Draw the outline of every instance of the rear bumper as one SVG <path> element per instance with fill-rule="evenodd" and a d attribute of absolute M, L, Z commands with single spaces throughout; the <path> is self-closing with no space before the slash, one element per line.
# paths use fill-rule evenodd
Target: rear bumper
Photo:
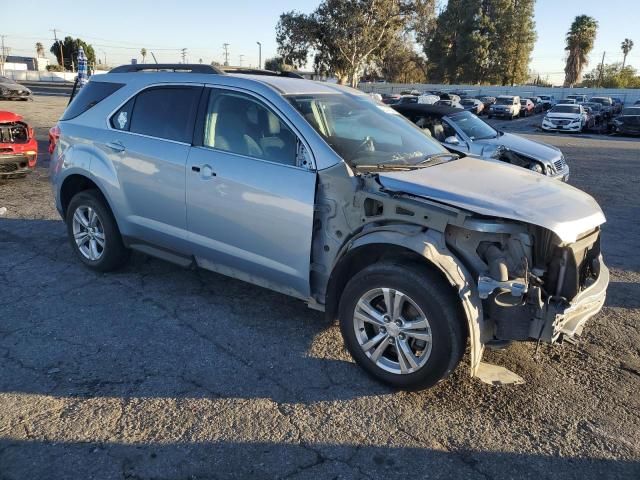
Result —
<path fill-rule="evenodd" d="M 0 154 L 0 178 L 5 178 L 23 175 L 34 170 L 37 162 L 37 154 L 10 153 L 12 154 Z"/>

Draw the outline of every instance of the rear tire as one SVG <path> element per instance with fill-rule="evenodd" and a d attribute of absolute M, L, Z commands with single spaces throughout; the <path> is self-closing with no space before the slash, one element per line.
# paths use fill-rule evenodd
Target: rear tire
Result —
<path fill-rule="evenodd" d="M 124 245 L 117 224 L 113 215 L 100 192 L 96 190 L 88 190 L 77 193 L 71 200 L 67 209 L 66 216 L 67 231 L 72 248 L 80 260 L 90 268 L 102 272 L 113 271 L 126 263 L 129 257 L 130 252 Z"/>
<path fill-rule="evenodd" d="M 347 283 L 340 300 L 339 309 L 340 327 L 346 347 L 356 362 L 368 373 L 378 380 L 397 388 L 412 390 L 428 388 L 445 378 L 455 369 L 464 351 L 465 339 L 457 296 L 437 273 L 424 266 L 386 262 L 372 265 L 359 272 Z"/>

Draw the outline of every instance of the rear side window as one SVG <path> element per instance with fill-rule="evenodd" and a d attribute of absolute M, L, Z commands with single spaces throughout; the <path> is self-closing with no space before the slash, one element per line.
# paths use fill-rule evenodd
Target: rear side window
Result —
<path fill-rule="evenodd" d="M 124 109 L 119 110 L 112 119 L 112 125 L 116 124 L 118 129 L 127 129 L 127 123 L 130 132 L 187 143 L 192 142 L 194 124 L 202 87 L 175 86 L 177 87 L 159 87 L 146 90 L 137 95 L 131 109 L 128 102 L 123 108 L 130 108 L 126 113 L 127 121 L 122 123 Z M 124 126 L 120 127 L 121 122 Z"/>
<path fill-rule="evenodd" d="M 92 81 L 82 87 L 65 111 L 61 120 L 68 120 L 77 117 L 88 110 L 124 86 L 124 84 L 107 82 Z"/>

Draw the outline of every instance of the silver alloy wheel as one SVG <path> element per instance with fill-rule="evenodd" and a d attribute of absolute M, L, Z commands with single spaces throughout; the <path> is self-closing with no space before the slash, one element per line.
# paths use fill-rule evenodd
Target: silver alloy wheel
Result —
<path fill-rule="evenodd" d="M 72 228 L 75 242 L 81 254 L 90 261 L 97 261 L 102 257 L 106 243 L 103 225 L 96 211 L 92 208 L 88 206 L 80 206 L 74 211 L 72 222 Z"/>
<path fill-rule="evenodd" d="M 427 361 L 432 351 L 432 334 L 430 325 L 425 315 L 418 305 L 407 295 L 397 290 L 388 288 L 376 288 L 365 293 L 357 302 L 353 317 L 353 323 L 356 337 L 365 354 L 380 368 L 393 374 L 409 374 L 418 371 Z"/>

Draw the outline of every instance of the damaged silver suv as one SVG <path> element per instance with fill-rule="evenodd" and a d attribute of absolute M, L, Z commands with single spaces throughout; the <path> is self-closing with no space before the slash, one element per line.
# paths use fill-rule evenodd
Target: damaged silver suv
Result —
<path fill-rule="evenodd" d="M 57 209 L 66 221 L 70 242 L 81 262 L 94 269 L 107 272 L 123 265 L 131 248 L 181 265 L 202 267 L 296 297 L 339 322 L 347 349 L 360 366 L 377 378 L 396 387 L 414 389 L 431 386 L 451 373 L 470 344 L 470 373 L 490 382 L 505 378 L 505 370 L 481 362 L 484 347 L 514 341 L 560 342 L 580 334 L 586 321 L 603 307 L 609 275 L 600 252 L 600 226 L 606 221 L 596 201 L 580 190 L 515 166 L 453 155 L 395 111 L 350 88 L 275 75 L 226 74 L 202 65 L 130 65 L 93 77 L 69 106 L 55 129 L 51 174 Z"/>

